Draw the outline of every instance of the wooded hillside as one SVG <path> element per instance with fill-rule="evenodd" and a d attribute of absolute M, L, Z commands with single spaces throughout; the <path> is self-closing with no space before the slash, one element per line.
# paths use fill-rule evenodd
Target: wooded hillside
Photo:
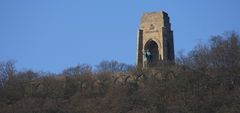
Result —
<path fill-rule="evenodd" d="M 240 38 L 237 32 L 229 32 L 222 35 L 211 37 L 207 44 L 198 44 L 188 55 L 179 54 L 175 64 L 170 64 L 162 62 L 157 67 L 153 68 L 139 69 L 132 66 L 114 61 L 102 61 L 94 71 L 91 66 L 84 64 L 66 69 L 61 74 L 35 72 L 31 71 L 19 71 L 15 70 L 13 61 L 1 62 L 0 67 L 0 113 L 240 113 Z"/>

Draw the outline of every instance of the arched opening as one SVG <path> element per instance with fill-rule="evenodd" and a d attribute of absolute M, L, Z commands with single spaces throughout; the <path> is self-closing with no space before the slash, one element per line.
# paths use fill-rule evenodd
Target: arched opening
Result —
<path fill-rule="evenodd" d="M 145 52 L 148 51 L 151 53 L 151 57 L 150 61 L 148 61 L 149 66 L 151 66 L 156 65 L 159 61 L 159 53 L 158 46 L 156 42 L 152 40 L 149 40 L 145 45 L 144 50 Z"/>

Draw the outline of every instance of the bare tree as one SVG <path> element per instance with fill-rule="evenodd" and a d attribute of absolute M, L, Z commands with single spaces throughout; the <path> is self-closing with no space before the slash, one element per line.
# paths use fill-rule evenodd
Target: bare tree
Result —
<path fill-rule="evenodd" d="M 15 74 L 16 70 L 15 71 L 15 66 L 14 65 L 15 61 L 11 60 L 10 61 L 4 62 L 0 62 L 0 87 L 4 87 L 5 82 Z"/>
<path fill-rule="evenodd" d="M 114 60 L 112 61 L 104 61 L 100 62 L 100 64 L 95 67 L 97 67 L 97 71 L 100 72 L 113 72 L 111 73 L 120 72 L 125 72 L 133 68 L 133 66 L 125 64 L 126 63 L 119 63 L 118 61 L 114 61 Z"/>
<path fill-rule="evenodd" d="M 77 76 L 85 74 L 91 74 L 92 72 L 92 67 L 90 65 L 84 64 L 80 64 L 82 65 L 76 65 L 78 66 L 68 68 L 63 71 L 63 75 L 68 76 Z"/>
<path fill-rule="evenodd" d="M 240 39 L 239 35 L 235 32 L 228 32 L 224 34 L 226 35 L 220 36 L 213 36 L 210 41 L 211 47 L 211 62 L 213 67 L 214 65 L 214 68 L 220 68 L 225 69 L 225 71 L 231 70 L 235 68 L 239 68 L 240 62 Z"/>

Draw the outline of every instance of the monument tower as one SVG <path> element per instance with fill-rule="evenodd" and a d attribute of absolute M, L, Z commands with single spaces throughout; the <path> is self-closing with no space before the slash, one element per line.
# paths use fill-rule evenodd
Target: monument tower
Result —
<path fill-rule="evenodd" d="M 137 66 L 140 67 L 144 67 L 151 66 L 149 67 L 156 65 L 161 62 L 174 62 L 174 47 L 173 36 L 173 32 L 171 29 L 171 25 L 169 21 L 169 18 L 167 13 L 162 11 L 163 12 L 156 12 L 146 13 L 142 16 L 140 26 L 138 31 L 137 44 Z"/>

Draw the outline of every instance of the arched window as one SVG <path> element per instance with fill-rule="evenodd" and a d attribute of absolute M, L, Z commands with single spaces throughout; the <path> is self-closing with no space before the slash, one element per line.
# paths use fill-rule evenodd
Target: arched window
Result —
<path fill-rule="evenodd" d="M 149 65 L 151 66 L 156 65 L 159 61 L 159 53 L 158 46 L 156 42 L 152 40 L 150 40 L 145 44 L 144 51 L 150 51 L 151 55 L 151 60 L 150 58 Z"/>

